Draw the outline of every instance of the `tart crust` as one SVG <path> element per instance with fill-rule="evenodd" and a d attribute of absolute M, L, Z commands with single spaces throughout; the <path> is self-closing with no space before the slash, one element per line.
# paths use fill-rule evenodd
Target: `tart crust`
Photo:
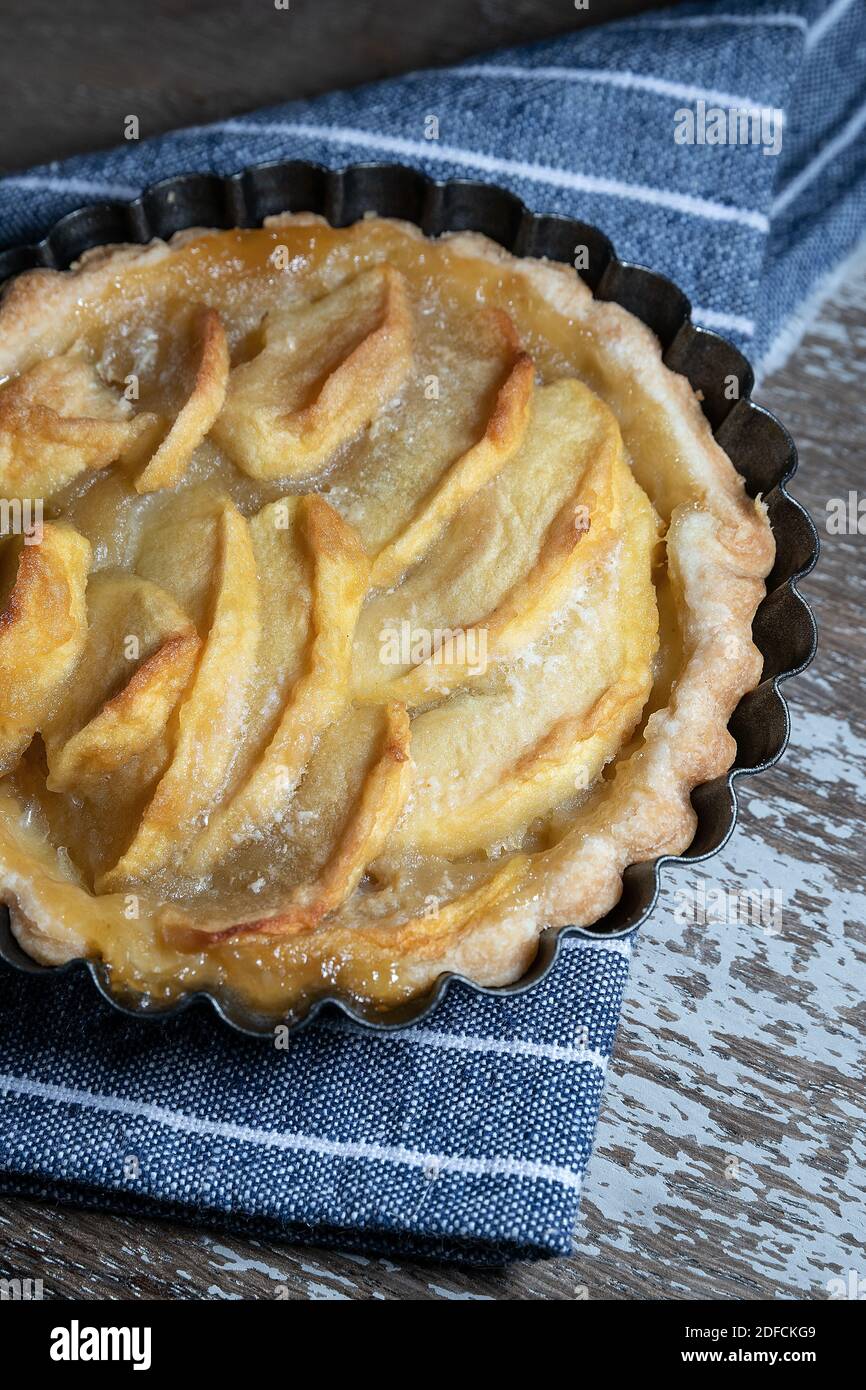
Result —
<path fill-rule="evenodd" d="M 413 804 L 413 746 L 426 736 L 434 751 L 436 699 L 473 700 L 472 663 L 436 665 L 436 653 L 384 681 L 352 671 L 351 637 L 364 604 L 396 591 L 484 488 L 494 488 L 556 390 L 556 372 L 534 379 L 533 349 L 498 305 L 483 329 L 503 364 L 486 429 L 438 478 L 398 533 L 365 547 L 315 487 L 292 510 L 305 608 L 297 620 L 312 658 L 293 684 L 264 756 L 227 809 L 196 822 L 203 775 L 213 802 L 232 774 L 232 740 L 244 737 L 241 709 L 224 709 L 224 650 L 249 667 L 263 621 L 246 603 L 259 562 L 244 515 L 228 503 L 214 545 L 223 577 L 210 618 L 171 631 L 135 675 L 63 748 L 66 767 L 156 679 L 164 715 L 147 714 L 173 749 L 130 844 L 92 883 L 29 808 L 27 774 L 0 781 L 0 879 L 17 939 L 28 954 L 49 963 L 102 954 L 121 985 L 166 999 L 201 981 L 239 993 L 274 1016 L 327 988 L 387 1006 L 425 990 L 446 970 L 488 985 L 509 983 L 526 972 L 543 927 L 593 924 L 618 902 L 626 866 L 687 849 L 695 830 L 691 791 L 728 770 L 736 749 L 726 725 L 740 698 L 760 680 L 761 661 L 750 628 L 775 552 L 763 502 L 747 498 L 742 481 L 716 441 L 688 381 L 665 367 L 655 335 L 619 305 L 597 301 L 571 268 L 513 256 L 481 235 L 460 233 L 433 244 L 464 277 L 481 276 L 489 297 L 502 285 L 541 340 L 547 326 L 582 343 L 580 367 L 560 374 L 599 403 L 582 496 L 591 497 L 588 536 L 562 522 L 574 497 L 549 522 L 537 560 L 482 618 L 496 668 L 544 634 L 580 592 L 580 572 L 633 574 L 622 547 L 634 546 L 634 591 L 663 534 L 668 648 L 661 653 L 645 607 L 622 670 L 589 708 L 548 728 L 514 763 L 513 776 L 467 807 L 423 818 Z M 351 811 L 326 860 L 298 882 L 278 909 L 238 912 L 236 900 L 191 912 L 182 894 L 152 894 L 152 882 L 182 843 L 191 856 L 187 876 L 206 875 L 276 795 L 267 757 L 298 783 L 312 748 L 336 746 L 352 680 L 351 709 L 368 708 Z M 79 304 L 109 303 L 130 274 L 164 266 L 178 253 L 220 234 L 192 230 L 146 247 L 99 248 L 66 273 L 33 271 L 13 281 L 0 308 L 0 375 L 20 381 L 47 359 L 78 351 Z M 412 334 L 402 277 L 386 266 L 380 318 L 362 286 L 365 332 L 307 405 L 290 398 L 280 429 L 307 432 L 297 467 L 304 476 L 394 405 L 408 376 Z M 133 485 L 139 494 L 178 486 L 209 429 L 242 471 L 256 455 L 243 424 L 242 379 L 233 387 L 225 338 L 213 312 L 198 316 L 187 394 Z M 10 770 L 37 729 L 48 748 L 87 629 L 82 614 L 82 555 L 62 519 L 46 528 L 57 553 L 71 552 L 69 574 L 46 576 L 52 619 L 62 627 L 27 724 L 19 694 L 0 695 L 0 752 Z M 158 413 L 119 406 L 116 424 L 84 422 L 83 437 L 117 436 L 88 467 L 103 471 L 122 448 L 121 469 L 136 470 Z M 20 646 L 40 552 L 26 552 L 0 618 L 0 664 L 21 671 Z M 547 817 L 543 832 L 496 843 L 497 827 L 524 797 L 530 829 L 535 793 Z M 410 224 L 371 219 L 366 235 L 433 257 L 432 245 Z M 438 869 L 432 903 L 400 892 L 410 851 Z M 265 227 L 278 235 L 327 226 L 310 214 L 271 218 Z M 165 752 L 140 721 L 130 746 L 165 764 Z M 592 775 L 578 796 L 559 797 L 563 768 Z M 182 646 L 185 675 L 158 673 L 168 643 Z M 201 767 L 200 745 L 221 722 L 226 734 Z M 380 910 L 362 880 L 371 874 L 389 884 Z M 378 383 L 369 411 L 357 403 L 372 373 Z M 604 529 L 620 507 L 629 525 Z M 279 467 L 271 450 L 265 475 Z M 146 938 L 146 969 L 137 951 Z"/>

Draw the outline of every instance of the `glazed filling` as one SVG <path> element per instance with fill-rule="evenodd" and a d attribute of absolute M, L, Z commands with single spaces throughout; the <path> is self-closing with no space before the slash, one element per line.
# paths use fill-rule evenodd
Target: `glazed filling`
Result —
<path fill-rule="evenodd" d="M 510 270 L 373 219 L 338 232 L 316 221 L 193 237 L 169 254 L 125 265 L 102 294 L 81 301 L 52 343 L 0 389 L 0 497 L 45 500 L 40 542 L 0 541 L 0 871 L 19 922 L 51 919 L 55 958 L 83 953 L 106 961 L 115 985 L 163 1001 L 200 986 L 224 988 L 267 1016 L 331 988 L 386 1007 L 417 992 L 442 948 L 497 909 L 519 915 L 538 900 L 551 855 L 602 804 L 620 764 L 639 755 L 645 718 L 666 703 L 683 655 L 662 540 L 674 507 L 699 499 L 656 406 L 613 369 L 604 345 Z"/>

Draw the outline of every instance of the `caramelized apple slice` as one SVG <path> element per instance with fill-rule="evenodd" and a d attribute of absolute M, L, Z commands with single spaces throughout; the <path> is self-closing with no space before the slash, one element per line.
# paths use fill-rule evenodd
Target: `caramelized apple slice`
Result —
<path fill-rule="evenodd" d="M 392 950 L 397 958 L 407 954 L 419 962 L 441 954 L 444 942 L 458 940 L 489 912 L 498 906 L 518 887 L 530 864 L 529 855 L 515 854 L 497 869 L 479 886 L 461 894 L 438 908 L 405 920 L 384 920 L 378 923 L 366 922 L 343 927 L 332 933 L 332 950 L 356 949 L 359 942 Z"/>
<path fill-rule="evenodd" d="M 22 546 L 15 581 L 0 617 L 0 744 L 0 773 L 10 770 L 50 714 L 83 650 L 87 631 L 85 592 L 92 556 L 90 543 L 69 525 L 47 522 L 39 546 Z"/>
<path fill-rule="evenodd" d="M 135 572 L 167 592 L 190 618 L 201 635 L 209 628 L 213 604 L 213 579 L 218 563 L 220 545 L 222 493 L 205 483 L 194 483 L 165 498 L 154 499 L 150 516 L 154 519 L 135 538 L 135 547 L 132 551 Z"/>
<path fill-rule="evenodd" d="M 191 620 L 165 589 L 137 575 L 111 568 L 91 574 L 86 590 L 87 635 L 80 661 L 66 686 L 62 705 L 42 729 L 51 769 L 64 746 L 95 717 L 105 704 L 122 691 L 139 668 L 158 652 L 167 641 L 195 630 Z"/>
<path fill-rule="evenodd" d="M 650 563 L 657 532 L 657 517 L 623 462 L 617 480 L 621 518 L 616 567 L 600 566 L 565 624 L 520 658 L 499 666 L 464 692 L 421 713 L 413 722 L 413 754 L 417 772 L 412 801 L 391 842 L 400 849 L 453 857 L 474 853 L 494 843 L 516 846 L 536 816 L 588 789 L 636 727 L 652 686 L 653 664 L 658 644 L 658 613 Z"/>
<path fill-rule="evenodd" d="M 448 523 L 466 501 L 490 481 L 522 444 L 528 423 L 534 384 L 534 365 L 530 357 L 522 352 L 511 320 L 503 311 L 493 311 L 495 323 L 511 355 L 506 377 L 496 396 L 493 409 L 482 437 L 453 463 L 402 533 L 379 553 L 373 565 L 371 580 L 375 587 L 389 587 L 434 544 Z"/>
<path fill-rule="evenodd" d="M 166 768 L 171 754 L 169 718 L 192 677 L 200 647 L 197 633 L 192 631 L 169 639 L 135 673 L 123 690 L 106 702 L 97 715 L 65 744 L 54 759 L 47 782 L 49 790 L 64 790 L 86 796 L 93 789 L 101 786 L 105 777 L 127 768 L 135 759 L 138 784 L 144 788 Z"/>
<path fill-rule="evenodd" d="M 154 454 L 136 481 L 135 487 L 140 494 L 176 486 L 182 480 L 194 451 L 209 432 L 225 401 L 229 372 L 229 353 L 225 334 L 219 314 L 209 308 L 199 311 L 195 328 L 198 363 L 191 393 Z"/>
<path fill-rule="evenodd" d="M 251 361 L 231 371 L 226 402 L 212 430 L 215 439 L 244 472 L 257 479 L 299 478 L 316 472 L 339 446 L 367 427 L 401 386 L 411 367 L 411 315 L 405 282 L 399 272 L 385 265 L 364 271 L 353 280 L 316 301 L 269 313 L 264 326 L 265 348 Z"/>
<path fill-rule="evenodd" d="M 3 495 L 49 497 L 86 470 L 103 468 L 114 461 L 153 425 L 155 417 L 145 412 L 133 417 L 128 404 L 103 383 L 95 368 L 75 350 L 37 364 L 0 389 L 0 491 Z"/>
<path fill-rule="evenodd" d="M 509 838 L 518 823 L 526 825 L 554 805 L 573 797 L 577 788 L 589 788 L 599 776 L 612 748 L 626 739 L 638 721 L 649 692 L 651 682 L 648 670 L 642 683 L 626 679 L 610 687 L 586 712 L 563 718 L 530 749 L 521 755 L 496 784 L 469 802 L 449 810 L 448 815 L 416 816 L 406 825 L 405 840 L 418 852 L 440 855 L 463 854 Z"/>
<path fill-rule="evenodd" d="M 223 808 L 217 811 L 193 847 L 185 868 L 198 874 L 222 860 L 236 843 L 273 824 L 287 805 L 320 733 L 337 718 L 347 701 L 353 635 L 357 618 L 367 590 L 370 567 L 355 532 L 317 494 L 303 497 L 299 504 L 302 525 L 313 564 L 309 665 L 294 687 L 279 723 L 259 762 Z"/>
<path fill-rule="evenodd" d="M 318 887 L 309 894 L 316 917 L 337 909 L 353 893 L 365 870 L 381 853 L 407 801 L 412 779 L 410 756 L 410 722 L 405 706 L 393 703 L 385 708 L 385 730 L 381 755 L 365 782 L 359 802 L 344 831 L 336 851 L 320 878 Z"/>
<path fill-rule="evenodd" d="M 395 698 L 413 708 L 484 676 L 489 666 L 508 660 L 548 630 L 584 578 L 611 553 L 620 519 L 616 478 L 628 470 L 615 417 L 593 393 L 576 381 L 561 381 L 537 391 L 530 430 L 510 469 L 501 473 L 495 497 L 471 502 L 445 533 L 429 565 L 422 564 L 402 588 L 369 606 L 363 626 L 364 643 L 357 669 L 354 694 L 363 699 Z M 403 613 L 412 614 L 411 627 L 441 631 L 438 647 L 405 674 L 383 681 L 383 663 L 371 661 L 371 643 Z M 436 613 L 425 613 L 434 602 L 450 614 L 450 622 L 442 629 Z M 495 605 L 476 619 L 474 613 L 492 593 Z M 440 597 L 443 590 L 454 595 L 446 608 Z M 461 628 L 459 619 L 468 613 L 474 620 Z M 511 571 L 513 578 L 503 592 L 502 581 Z M 544 525 L 551 506 L 556 510 Z"/>
<path fill-rule="evenodd" d="M 157 787 L 130 845 L 115 867 L 102 875 L 96 886 L 98 892 L 110 892 L 126 883 L 137 882 L 174 867 L 183 850 L 203 824 L 227 780 L 238 744 L 242 742 L 247 705 L 246 697 L 259 637 L 259 597 L 255 561 L 248 524 L 231 502 L 225 502 L 221 511 L 219 549 L 212 622 L 191 688 L 180 706 L 177 737 L 172 760 Z"/>
<path fill-rule="evenodd" d="M 410 725 L 405 707 L 391 704 L 384 712 L 384 733 L 379 757 L 365 779 L 358 802 L 351 812 L 334 851 L 315 881 L 301 885 L 292 891 L 285 906 L 272 916 L 238 924 L 227 930 L 216 925 L 215 934 L 223 937 L 260 935 L 264 937 L 291 936 L 314 929 L 321 919 L 338 908 L 354 891 L 368 865 L 379 856 L 405 805 L 411 784 Z"/>
<path fill-rule="evenodd" d="M 136 777 L 142 788 L 164 771 L 170 758 L 169 717 L 192 675 L 201 643 L 191 621 L 164 590 L 134 575 L 106 572 L 92 576 L 87 595 L 89 626 L 84 652 L 67 690 L 62 709 L 43 731 L 49 768 L 48 789 L 87 795 L 103 786 L 103 779 L 136 761 Z"/>

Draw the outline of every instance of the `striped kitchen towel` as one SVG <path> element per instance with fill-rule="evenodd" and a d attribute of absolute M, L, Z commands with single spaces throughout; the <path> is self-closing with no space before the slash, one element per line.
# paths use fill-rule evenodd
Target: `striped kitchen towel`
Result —
<path fill-rule="evenodd" d="M 151 1026 L 120 1018 L 79 978 L 43 982 L 0 974 L 0 1189 L 125 1210 L 165 1214 L 325 1245 L 492 1262 L 568 1251 L 627 975 L 630 943 L 569 941 L 549 978 L 525 996 L 497 1000 L 455 987 L 432 1018 L 398 1034 L 370 1035 L 338 1019 L 316 1023 L 281 1049 L 231 1034 L 210 1015 L 189 1014 Z M 663 11 L 465 64 L 291 105 L 15 175 L 0 183 L 0 240 L 7 245 L 36 238 L 61 214 L 92 200 L 131 197 L 157 178 L 192 170 L 229 172 L 262 160 L 303 157 L 334 166 L 370 159 L 402 160 L 437 176 L 488 179 L 510 187 L 533 209 L 574 215 L 603 227 L 621 255 L 671 275 L 693 299 L 695 320 L 727 334 L 767 369 L 790 351 L 809 316 L 808 306 L 860 245 L 866 216 L 866 7 L 863 0 L 725 0 Z"/>

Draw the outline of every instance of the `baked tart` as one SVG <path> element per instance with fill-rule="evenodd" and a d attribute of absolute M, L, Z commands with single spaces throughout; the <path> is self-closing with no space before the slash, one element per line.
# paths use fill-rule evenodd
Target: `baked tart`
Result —
<path fill-rule="evenodd" d="M 625 867 L 686 849 L 695 829 L 691 790 L 728 770 L 736 750 L 727 721 L 762 669 L 750 628 L 775 551 L 763 503 L 749 498 L 686 379 L 665 367 L 655 335 L 621 306 L 597 301 L 570 266 L 514 257 L 476 233 L 427 239 L 411 224 L 371 217 L 337 230 L 315 215 L 281 215 L 255 230 L 189 231 L 144 247 L 100 248 L 65 272 L 35 270 L 14 280 L 0 309 L 0 497 L 40 525 L 0 540 L 0 883 L 18 943 L 37 961 L 101 960 L 115 992 L 164 1004 L 202 988 L 269 1018 L 295 1016 L 324 992 L 390 1011 L 453 971 L 487 986 L 517 981 L 534 958 L 543 928 L 596 923 L 619 899 Z"/>

